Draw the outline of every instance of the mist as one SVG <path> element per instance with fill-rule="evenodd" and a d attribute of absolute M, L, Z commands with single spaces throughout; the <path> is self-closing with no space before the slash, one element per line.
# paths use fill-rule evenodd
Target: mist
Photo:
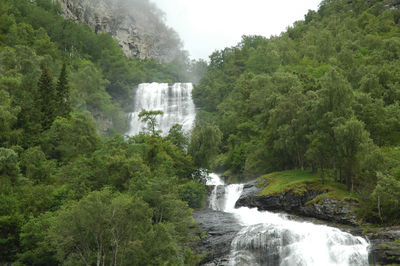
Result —
<path fill-rule="evenodd" d="M 187 52 L 183 50 L 183 43 L 178 34 L 172 27 L 166 25 L 165 21 L 166 19 L 166 14 L 153 3 L 147 0 L 104 0 L 111 8 L 114 18 L 129 16 L 140 33 L 145 36 L 141 37 L 146 39 L 146 43 L 150 45 L 152 50 L 161 55 L 168 54 L 170 55 L 166 61 L 170 61 L 174 59 L 178 59 L 184 62 L 187 58 Z"/>
<path fill-rule="evenodd" d="M 258 35 L 269 37 L 272 35 L 278 35 L 296 21 L 304 18 L 309 9 L 316 10 L 321 0 L 284 0 L 278 1 L 264 0 L 168 0 L 150 0 L 166 13 L 166 23 L 175 29 L 183 40 L 185 49 L 188 50 L 192 58 L 200 58 L 207 59 L 212 52 L 236 45 L 241 39 L 242 35 Z"/>

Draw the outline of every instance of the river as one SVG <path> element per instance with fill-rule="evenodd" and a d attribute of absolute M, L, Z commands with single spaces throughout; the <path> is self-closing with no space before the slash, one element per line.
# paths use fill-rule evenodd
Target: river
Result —
<path fill-rule="evenodd" d="M 310 265 L 320 266 L 341 265 L 368 265 L 368 250 L 369 244 L 364 238 L 351 235 L 336 228 L 323 225 L 318 225 L 308 222 L 302 222 L 291 220 L 284 214 L 260 211 L 255 208 L 242 207 L 238 208 L 234 207 L 242 192 L 243 184 L 234 184 L 226 185 L 217 174 L 211 174 L 207 185 L 215 185 L 209 200 L 209 207 L 214 210 L 233 214 L 238 221 L 243 227 L 234 238 L 231 244 L 231 251 L 229 257 L 229 265 Z M 221 185 L 224 191 L 222 196 L 216 193 L 221 191 Z"/>
<path fill-rule="evenodd" d="M 243 184 L 232 184 L 226 185 L 217 174 L 211 174 L 207 184 L 214 186 L 209 201 L 209 208 L 215 212 L 202 218 L 203 223 L 216 223 L 220 226 L 230 227 L 229 233 L 233 236 L 222 240 L 231 241 L 228 259 L 228 265 L 273 265 L 313 265 L 318 266 L 343 265 L 368 265 L 368 252 L 369 244 L 364 238 L 351 235 L 336 228 L 323 225 L 318 225 L 308 222 L 301 222 L 289 219 L 285 214 L 275 213 L 244 207 L 238 208 L 234 207 L 242 192 Z M 130 127 L 128 135 L 136 135 L 146 126 L 140 122 L 138 115 L 143 109 L 150 110 L 161 110 L 165 114 L 157 119 L 164 137 L 175 123 L 182 125 L 185 132 L 189 133 L 193 125 L 196 113 L 191 94 L 193 87 L 191 83 L 178 83 L 171 85 L 164 83 L 147 83 L 139 85 L 135 92 L 134 110 L 130 115 Z"/>

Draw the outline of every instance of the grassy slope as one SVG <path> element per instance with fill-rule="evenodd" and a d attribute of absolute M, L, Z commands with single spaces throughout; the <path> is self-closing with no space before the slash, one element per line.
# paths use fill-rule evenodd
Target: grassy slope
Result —
<path fill-rule="evenodd" d="M 259 186 L 263 188 L 262 195 L 274 195 L 283 193 L 291 190 L 295 193 L 301 195 L 308 190 L 312 190 L 324 192 L 309 203 L 313 203 L 325 198 L 333 198 L 341 200 L 346 200 L 353 199 L 358 200 L 356 196 L 346 191 L 345 185 L 334 182 L 332 178 L 325 178 L 324 183 L 319 175 L 313 173 L 309 170 L 302 171 L 300 170 L 287 170 L 289 171 L 276 172 L 264 175 L 258 178 L 260 179 Z"/>

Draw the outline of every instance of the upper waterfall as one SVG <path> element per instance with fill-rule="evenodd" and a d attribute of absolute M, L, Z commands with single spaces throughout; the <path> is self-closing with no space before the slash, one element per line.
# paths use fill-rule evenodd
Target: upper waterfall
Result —
<path fill-rule="evenodd" d="M 189 132 L 191 129 L 196 115 L 195 106 L 192 99 L 192 91 L 193 87 L 192 83 L 176 83 L 172 85 L 165 83 L 145 83 L 139 85 L 135 92 L 135 97 L 134 110 L 130 115 L 130 127 L 127 135 L 136 135 L 146 126 L 139 119 L 138 115 L 143 109 L 148 110 L 160 110 L 164 112 L 164 114 L 158 118 L 159 127 L 162 131 L 162 135 L 167 135 L 169 130 L 174 124 L 178 124 L 182 125 L 185 132 Z"/>

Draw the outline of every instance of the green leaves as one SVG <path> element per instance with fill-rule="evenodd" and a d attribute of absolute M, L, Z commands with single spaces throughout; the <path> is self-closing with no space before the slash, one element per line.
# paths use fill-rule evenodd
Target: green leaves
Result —
<path fill-rule="evenodd" d="M 127 263 L 126 250 L 132 251 L 132 244 L 136 242 L 141 246 L 139 243 L 144 240 L 146 235 L 151 229 L 151 211 L 144 202 L 139 199 L 124 195 L 115 195 L 109 190 L 106 189 L 98 192 L 93 192 L 78 202 L 72 202 L 60 210 L 57 214 L 52 224 L 49 233 L 50 240 L 55 244 L 57 251 L 57 258 L 61 261 L 72 263 L 87 264 L 95 264 L 100 261 L 105 260 L 111 265 L 116 265 L 117 261 L 123 264 Z"/>
<path fill-rule="evenodd" d="M 36 97 L 36 101 L 37 107 L 40 111 L 39 115 L 39 119 L 41 123 L 43 130 L 48 130 L 56 117 L 56 97 L 57 95 L 54 86 L 52 77 L 47 67 L 46 66 L 43 70 L 38 82 L 38 93 Z"/>
<path fill-rule="evenodd" d="M 20 171 L 18 159 L 18 155 L 12 150 L 0 147 L 0 172 L 1 182 L 6 182 L 8 181 L 12 183 L 15 183 L 20 176 Z"/>
<path fill-rule="evenodd" d="M 375 206 L 377 209 L 378 215 L 382 222 L 396 222 L 400 217 L 399 213 L 400 205 L 400 181 L 392 176 L 378 173 L 378 180 L 377 185 L 372 195 L 376 204 Z"/>
<path fill-rule="evenodd" d="M 182 263 L 178 256 L 178 250 L 175 242 L 174 231 L 179 231 L 187 227 L 180 227 L 171 223 L 159 223 L 153 224 L 151 221 L 153 213 L 148 204 L 139 198 L 112 192 L 108 188 L 103 190 L 90 193 L 78 202 L 71 202 L 57 212 L 51 224 L 48 237 L 52 244 L 54 244 L 57 251 L 56 257 L 60 261 L 71 264 L 96 264 L 103 261 L 110 265 L 156 265 L 171 264 L 178 265 Z M 177 218 L 184 222 L 186 217 L 174 214 L 171 218 L 165 211 L 163 220 L 169 220 Z M 169 205 L 174 202 L 167 199 L 159 204 Z M 174 211 L 180 210 L 179 206 L 172 205 Z"/>
<path fill-rule="evenodd" d="M 192 132 L 191 141 L 189 148 L 189 153 L 193 158 L 195 165 L 199 167 L 206 168 L 210 168 L 211 162 L 219 152 L 219 146 L 221 142 L 222 137 L 222 133 L 217 125 L 209 124 L 205 123 L 205 124 L 196 125 Z"/>
<path fill-rule="evenodd" d="M 141 121 L 141 122 L 146 123 L 147 127 L 147 129 L 146 130 L 154 136 L 158 136 L 161 132 L 161 131 L 157 129 L 158 125 L 157 116 L 163 115 L 164 114 L 163 111 L 159 110 L 150 110 L 148 111 L 143 109 L 139 114 L 138 116 Z"/>

